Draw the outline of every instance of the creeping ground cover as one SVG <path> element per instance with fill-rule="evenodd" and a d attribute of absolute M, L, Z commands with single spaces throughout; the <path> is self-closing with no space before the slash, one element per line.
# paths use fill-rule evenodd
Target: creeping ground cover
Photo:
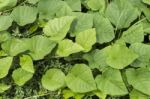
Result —
<path fill-rule="evenodd" d="M 150 0 L 0 0 L 0 99 L 150 99 Z"/>

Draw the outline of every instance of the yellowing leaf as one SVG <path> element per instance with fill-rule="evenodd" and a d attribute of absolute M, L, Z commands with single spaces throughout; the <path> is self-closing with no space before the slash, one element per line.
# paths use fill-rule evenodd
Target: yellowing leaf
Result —
<path fill-rule="evenodd" d="M 84 48 L 84 52 L 87 52 L 91 50 L 93 45 L 96 43 L 96 33 L 95 29 L 90 29 L 86 30 L 82 32 L 79 33 L 76 37 L 76 43 L 77 43 L 83 47 Z"/>
<path fill-rule="evenodd" d="M 22 86 L 29 80 L 32 78 L 33 74 L 21 68 L 17 68 L 19 69 L 15 69 L 13 72 L 12 77 L 14 81 L 17 85 Z"/>
<path fill-rule="evenodd" d="M 5 77 L 8 73 L 12 63 L 13 59 L 13 57 L 4 57 L 6 58 L 1 58 L 0 61 L 0 78 L 1 78 Z"/>
<path fill-rule="evenodd" d="M 33 62 L 30 56 L 26 55 L 24 55 L 20 57 L 20 64 L 21 68 L 29 72 L 34 73 L 34 67 Z"/>
<path fill-rule="evenodd" d="M 42 84 L 44 88 L 50 90 L 51 91 L 55 91 L 65 86 L 65 75 L 61 70 L 57 69 L 50 69 L 45 73 L 47 74 L 43 75 L 42 80 Z"/>
<path fill-rule="evenodd" d="M 61 40 L 63 41 L 59 42 L 58 50 L 57 48 L 57 53 L 58 55 L 63 57 L 68 56 L 71 54 L 79 52 L 83 50 L 84 50 L 79 44 L 75 43 L 74 44 L 71 40 L 67 39 L 64 39 L 66 40 Z"/>

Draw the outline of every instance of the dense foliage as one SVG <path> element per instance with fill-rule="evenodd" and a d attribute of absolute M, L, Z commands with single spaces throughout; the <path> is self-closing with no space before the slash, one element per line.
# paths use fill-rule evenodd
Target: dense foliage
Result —
<path fill-rule="evenodd" d="M 77 99 L 148 99 L 150 95 L 150 0 L 0 0 L 0 98 L 5 99 L 68 99 L 72 98 Z"/>

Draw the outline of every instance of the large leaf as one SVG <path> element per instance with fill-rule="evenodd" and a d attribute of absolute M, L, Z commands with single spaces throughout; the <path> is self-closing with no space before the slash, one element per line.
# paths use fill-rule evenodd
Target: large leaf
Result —
<path fill-rule="evenodd" d="M 11 37 L 10 33 L 9 33 L 5 31 L 1 31 L 0 34 L 0 43 L 4 42 L 5 41 L 6 41 L 11 38 Z"/>
<path fill-rule="evenodd" d="M 134 89 L 130 92 L 129 96 L 130 94 L 130 99 L 148 99 L 148 96 Z"/>
<path fill-rule="evenodd" d="M 73 11 L 81 11 L 81 0 L 65 0 L 69 6 L 70 6 Z"/>
<path fill-rule="evenodd" d="M 15 8 L 14 8 L 11 14 L 12 17 L 15 22 L 17 22 L 17 24 L 21 25 L 19 26 L 24 26 L 24 25 L 32 23 L 36 20 L 37 12 L 38 12 L 37 9 L 38 8 L 26 6 L 19 6 Z"/>
<path fill-rule="evenodd" d="M 106 58 L 106 63 L 110 66 L 117 69 L 122 69 L 130 64 L 137 58 L 138 58 L 138 55 L 136 53 L 135 54 L 133 50 L 129 49 L 124 45 L 119 44 L 115 44 L 111 46 L 107 53 L 108 55 L 107 60 Z"/>
<path fill-rule="evenodd" d="M 75 36 L 80 32 L 84 31 L 88 29 L 91 29 L 93 26 L 93 15 L 88 13 L 81 13 L 77 12 L 72 14 L 75 15 L 77 17 L 75 21 L 73 23 L 71 30 L 71 36 Z"/>
<path fill-rule="evenodd" d="M 150 76 L 150 71 L 146 68 L 141 68 L 137 69 L 129 69 L 126 71 L 127 79 L 130 85 L 131 84 L 134 88 L 135 89 L 142 92 L 143 93 L 148 94 L 146 95 L 150 95 L 150 79 L 149 74 Z"/>
<path fill-rule="evenodd" d="M 59 42 L 58 50 L 57 48 L 57 53 L 58 55 L 63 57 L 68 56 L 71 54 L 79 52 L 83 50 L 84 50 L 79 44 L 75 43 L 68 39 L 64 39 L 66 40 L 61 40 L 63 41 Z"/>
<path fill-rule="evenodd" d="M 0 0 L 0 11 L 8 9 L 16 5 L 17 4 L 17 0 Z"/>
<path fill-rule="evenodd" d="M 34 73 L 34 67 L 33 62 L 30 56 L 26 55 L 24 55 L 20 57 L 20 64 L 21 68 L 29 72 Z"/>
<path fill-rule="evenodd" d="M 64 1 L 56 0 L 40 0 L 38 4 L 39 18 L 42 19 L 50 19 L 54 17 L 56 13 L 56 12 L 60 10 L 63 4 L 62 2 Z"/>
<path fill-rule="evenodd" d="M 110 41 L 114 39 L 115 35 L 114 36 L 114 31 L 113 27 L 110 22 L 107 18 L 105 18 L 99 14 L 95 14 L 94 19 L 94 27 L 96 28 L 97 38 L 97 42 L 101 44 L 102 43 L 110 42 Z"/>
<path fill-rule="evenodd" d="M 39 35 L 33 37 L 28 41 L 27 42 L 29 43 L 27 43 L 29 47 L 29 51 L 30 49 L 29 55 L 31 55 L 31 57 L 35 60 L 39 60 L 44 58 L 44 56 L 45 56 L 51 52 L 52 50 L 56 45 L 53 41 L 50 40 L 46 37 Z"/>
<path fill-rule="evenodd" d="M 0 83 L 0 93 L 2 93 L 7 90 L 12 86 L 9 85 L 5 85 L 7 84 Z"/>
<path fill-rule="evenodd" d="M 106 15 L 109 19 L 116 27 L 116 28 L 120 29 L 122 28 L 126 28 L 130 26 L 131 22 L 132 22 L 137 18 L 138 14 L 138 10 L 130 4 L 131 3 L 126 0 L 115 0 L 111 2 L 108 6 L 106 11 Z"/>
<path fill-rule="evenodd" d="M 74 92 L 81 93 L 89 92 L 95 90 L 96 90 L 96 86 L 92 73 L 90 69 L 87 65 L 83 64 L 78 64 L 74 65 L 74 66 L 70 72 L 66 77 L 66 83 L 69 88 Z"/>
<path fill-rule="evenodd" d="M 93 45 L 96 43 L 96 33 L 95 29 L 90 29 L 86 30 L 82 32 L 79 33 L 76 37 L 76 43 L 77 43 L 83 47 L 84 48 L 84 52 L 87 52 L 91 50 Z"/>
<path fill-rule="evenodd" d="M 8 40 L 5 42 L 1 44 L 3 45 L 1 45 L 3 50 L 9 55 L 11 56 L 15 56 L 21 53 L 26 51 L 27 50 L 28 50 L 27 44 L 24 42 L 26 40 L 24 39 L 13 38 Z"/>
<path fill-rule="evenodd" d="M 55 91 L 59 89 L 60 89 L 60 88 L 65 86 L 65 75 L 61 70 L 57 69 L 49 69 L 46 73 L 42 78 L 42 84 L 44 88 L 50 90 L 51 91 Z"/>
<path fill-rule="evenodd" d="M 70 28 L 70 26 L 75 17 L 71 16 L 65 16 L 60 18 L 56 18 L 54 19 L 49 21 L 45 26 L 43 30 L 45 35 L 48 36 L 50 36 L 50 39 L 54 41 L 59 41 L 63 39 L 64 39 Z"/>
<path fill-rule="evenodd" d="M 137 24 L 139 25 L 134 25 L 130 27 L 127 31 L 123 32 L 122 39 L 126 40 L 124 41 L 131 44 L 132 43 L 138 43 L 143 42 L 144 38 L 144 32 L 143 28 L 141 24 Z"/>
<path fill-rule="evenodd" d="M 6 58 L 1 58 L 0 61 L 0 78 L 1 78 L 5 77 L 8 73 L 12 63 L 13 59 L 13 57 L 4 57 Z"/>
<path fill-rule="evenodd" d="M 91 9 L 95 11 L 100 10 L 100 12 L 104 12 L 106 6 L 105 1 L 106 0 L 88 0 L 87 2 L 87 6 Z"/>
<path fill-rule="evenodd" d="M 19 69 L 15 69 L 13 72 L 12 77 L 14 81 L 17 85 L 22 86 L 29 80 L 32 78 L 33 74 L 21 68 L 17 68 Z"/>
<path fill-rule="evenodd" d="M 6 16 L 2 15 L 4 16 L 0 16 L 0 31 L 2 31 L 6 30 L 12 25 L 12 21 L 13 21 L 10 16 Z"/>
<path fill-rule="evenodd" d="M 96 81 L 98 89 L 105 93 L 113 96 L 120 95 L 124 95 L 128 94 L 128 92 L 124 83 L 122 79 L 120 71 L 115 69 L 110 68 L 108 69 L 101 74 L 103 75 L 99 75 L 96 77 Z"/>

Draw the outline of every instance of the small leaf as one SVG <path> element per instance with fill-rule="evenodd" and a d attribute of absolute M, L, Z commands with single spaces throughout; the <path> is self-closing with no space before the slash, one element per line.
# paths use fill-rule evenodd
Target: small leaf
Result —
<path fill-rule="evenodd" d="M 119 96 L 117 95 L 122 96 L 128 94 L 128 90 L 127 90 L 125 85 L 122 79 L 120 71 L 115 69 L 110 68 L 108 69 L 101 74 L 103 75 L 99 75 L 96 77 L 96 81 L 98 89 L 103 92 L 109 95 L 116 96 L 116 95 Z"/>
<path fill-rule="evenodd" d="M 50 39 L 54 41 L 59 41 L 65 38 L 66 35 L 70 28 L 70 26 L 75 17 L 71 16 L 64 16 L 66 17 L 56 18 L 54 19 L 49 21 L 45 26 L 43 30 L 45 35 L 48 36 L 50 36 Z"/>
<path fill-rule="evenodd" d="M 0 15 L 0 31 L 2 31 L 6 30 L 12 25 L 12 21 L 13 21 L 10 16 L 6 16 L 2 15 L 1 17 Z"/>
<path fill-rule="evenodd" d="M 44 88 L 50 90 L 51 91 L 55 91 L 65 86 L 65 75 L 61 70 L 57 69 L 50 69 L 45 73 L 47 74 L 43 75 L 42 80 L 42 84 Z"/>
<path fill-rule="evenodd" d="M 1 58 L 0 61 L 0 78 L 4 78 L 8 73 L 12 63 L 13 59 L 13 57 L 4 57 L 6 58 Z"/>
<path fill-rule="evenodd" d="M 145 3 L 149 5 L 150 5 L 150 0 L 142 0 L 144 4 Z"/>
<path fill-rule="evenodd" d="M 108 55 L 107 60 L 106 58 L 106 63 L 113 68 L 119 69 L 123 69 L 124 68 L 130 64 L 136 59 L 138 58 L 138 55 L 136 53 L 135 54 L 133 50 L 129 49 L 125 46 L 123 45 L 115 44 L 113 45 L 112 45 L 110 49 L 109 49 L 107 53 Z"/>
<path fill-rule="evenodd" d="M 17 0 L 0 0 L 0 11 L 8 9 L 13 7 L 17 4 Z"/>
<path fill-rule="evenodd" d="M 127 31 L 123 32 L 122 39 L 126 40 L 124 41 L 131 44 L 132 43 L 139 43 L 144 41 L 144 32 L 143 28 L 141 24 L 137 24 L 139 25 L 134 25 L 130 27 Z"/>
<path fill-rule="evenodd" d="M 91 9 L 95 11 L 98 10 L 100 10 L 100 12 L 104 12 L 106 4 L 105 5 L 105 0 L 88 0 L 87 2 L 87 6 Z"/>
<path fill-rule="evenodd" d="M 9 33 L 5 31 L 1 31 L 0 34 L 0 43 L 4 42 L 11 38 L 11 37 L 10 33 Z"/>
<path fill-rule="evenodd" d="M 130 99 L 148 99 L 148 96 L 134 89 L 130 92 L 129 96 L 130 94 Z"/>
<path fill-rule="evenodd" d="M 12 86 L 0 83 L 0 93 L 2 93 L 10 88 Z"/>
<path fill-rule="evenodd" d="M 14 8 L 11 14 L 12 17 L 15 22 L 17 22 L 18 25 L 22 26 L 32 23 L 36 20 L 37 12 L 38 12 L 37 9 L 38 8 L 26 6 L 16 6 L 18 7 Z"/>
<path fill-rule="evenodd" d="M 137 69 L 127 69 L 126 73 L 128 82 L 130 82 L 128 83 L 134 87 L 134 89 L 135 89 L 145 94 L 150 95 L 150 79 L 149 74 L 150 76 L 150 71 L 146 68 L 141 68 Z"/>
<path fill-rule="evenodd" d="M 20 57 L 20 64 L 21 68 L 29 72 L 34 73 L 34 67 L 33 62 L 30 56 L 26 55 L 24 55 Z"/>
<path fill-rule="evenodd" d="M 87 52 L 91 50 L 93 45 L 96 43 L 96 33 L 95 29 L 90 29 L 86 30 L 82 32 L 79 33 L 76 37 L 76 43 L 77 43 L 83 47 L 84 48 L 84 52 Z"/>
<path fill-rule="evenodd" d="M 67 1 L 67 3 L 71 8 L 73 11 L 81 11 L 81 0 L 65 0 L 66 3 Z"/>
<path fill-rule="evenodd" d="M 39 0 L 27 0 L 28 2 L 32 4 L 36 4 Z"/>
<path fill-rule="evenodd" d="M 79 93 L 91 92 L 90 91 L 96 90 L 96 86 L 91 70 L 87 65 L 83 64 L 76 64 L 72 69 L 68 75 L 66 77 L 66 82 L 67 86 L 74 92 Z"/>
<path fill-rule="evenodd" d="M 22 86 L 28 81 L 32 78 L 33 74 L 29 72 L 24 70 L 25 69 L 19 68 L 17 70 L 16 68 L 13 72 L 12 76 L 14 80 L 14 81 L 17 85 Z"/>
<path fill-rule="evenodd" d="M 67 39 L 65 39 L 60 42 L 59 43 L 58 49 L 57 50 L 57 54 L 60 56 L 65 57 L 70 55 L 71 54 L 79 52 L 83 50 L 84 50 L 79 44 L 75 43 L 74 44 L 71 40 Z"/>

